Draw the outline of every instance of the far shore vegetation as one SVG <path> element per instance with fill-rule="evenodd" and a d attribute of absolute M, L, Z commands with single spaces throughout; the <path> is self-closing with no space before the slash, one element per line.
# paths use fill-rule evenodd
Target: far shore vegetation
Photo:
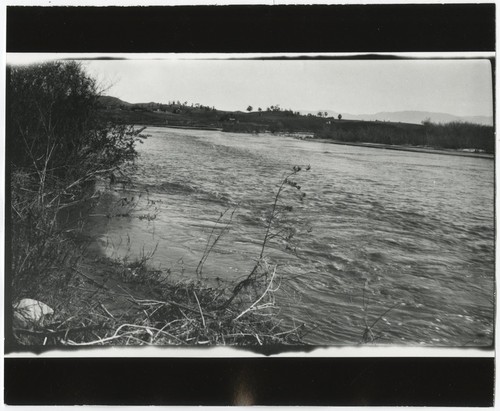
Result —
<path fill-rule="evenodd" d="M 261 108 L 247 107 L 247 112 L 240 111 L 232 112 L 222 111 L 212 107 L 187 102 L 173 101 L 162 103 L 130 104 L 113 97 L 105 96 L 100 99 L 103 116 L 118 123 L 215 129 L 231 132 L 248 133 L 302 133 L 311 135 L 315 138 L 328 139 L 334 141 L 356 143 L 369 143 L 406 146 L 425 147 L 440 149 L 467 150 L 493 154 L 495 148 L 494 127 L 464 122 L 455 122 L 440 124 L 426 120 L 419 124 L 378 121 L 345 120 L 341 115 L 334 117 L 325 112 L 303 115 L 291 109 L 283 109 L 278 105 Z"/>

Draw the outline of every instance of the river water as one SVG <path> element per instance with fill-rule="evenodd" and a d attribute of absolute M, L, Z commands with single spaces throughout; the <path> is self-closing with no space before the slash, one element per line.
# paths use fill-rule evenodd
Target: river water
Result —
<path fill-rule="evenodd" d="M 233 280 L 248 274 L 260 254 L 266 223 L 279 183 L 295 164 L 312 168 L 293 177 L 302 190 L 288 187 L 280 198 L 280 207 L 287 207 L 278 224 L 295 235 L 291 242 L 276 238 L 267 245 L 265 253 L 271 263 L 276 264 L 283 283 L 276 297 L 282 308 L 280 315 L 286 325 L 306 323 L 311 331 L 304 339 L 311 344 L 352 345 L 361 342 L 367 324 L 373 332 L 364 336 L 379 344 L 450 346 L 487 346 L 492 344 L 494 313 L 494 162 L 489 159 L 460 157 L 347 146 L 281 136 L 239 134 L 211 131 L 147 128 L 150 137 L 137 147 L 140 154 L 130 175 L 132 181 L 121 189 L 119 184 L 114 185 L 113 205 L 119 204 L 113 218 L 104 218 L 97 212 L 90 222 L 104 252 L 112 258 L 134 258 L 155 251 L 149 263 L 172 271 L 172 275 L 196 278 L 195 271 L 217 219 L 226 210 L 223 223 L 235 209 L 230 229 L 221 238 L 205 263 L 203 275 L 206 281 Z"/>

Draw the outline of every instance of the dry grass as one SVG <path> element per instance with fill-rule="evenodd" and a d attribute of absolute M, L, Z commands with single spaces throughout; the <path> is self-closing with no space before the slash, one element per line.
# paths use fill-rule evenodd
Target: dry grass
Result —
<path fill-rule="evenodd" d="M 263 261 L 259 265 L 259 277 L 226 306 L 225 302 L 232 293 L 230 285 L 213 288 L 198 280 L 192 281 L 173 282 L 161 272 L 148 270 L 143 266 L 134 277 L 124 277 L 124 272 L 129 272 L 131 268 L 108 260 L 102 260 L 89 265 L 99 269 L 100 276 L 85 273 L 82 267 L 75 269 L 63 295 L 47 297 L 46 301 L 54 305 L 55 313 L 51 320 L 28 328 L 14 327 L 13 331 L 17 342 L 22 345 L 49 346 L 166 345 L 263 345 L 301 344 L 303 325 L 289 330 L 281 327 L 276 315 L 279 310 L 274 297 L 279 287 L 276 269 Z"/>

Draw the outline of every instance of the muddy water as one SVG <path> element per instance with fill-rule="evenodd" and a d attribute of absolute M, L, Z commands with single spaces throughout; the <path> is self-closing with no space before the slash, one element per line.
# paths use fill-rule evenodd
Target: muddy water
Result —
<path fill-rule="evenodd" d="M 494 162 L 490 160 L 336 145 L 277 136 L 236 134 L 209 131 L 148 128 L 149 137 L 139 148 L 140 156 L 130 173 L 131 185 L 113 185 L 114 195 L 108 196 L 89 222 L 89 229 L 99 236 L 100 247 L 110 256 L 116 258 L 134 258 L 154 252 L 150 262 L 179 276 L 192 277 L 217 219 L 226 210 L 223 223 L 236 208 L 229 231 L 222 237 L 206 261 L 203 274 L 207 281 L 237 279 L 249 272 L 259 254 L 265 233 L 265 225 L 280 179 L 296 164 L 312 166 L 294 178 L 302 187 L 300 192 L 290 187 L 280 200 L 289 211 L 282 218 L 281 227 L 293 230 L 294 236 L 291 243 L 277 238 L 268 244 L 265 253 L 277 267 L 283 279 L 278 298 L 283 308 L 280 316 L 289 324 L 305 322 L 314 329 L 305 339 L 312 344 L 358 344 L 368 324 L 373 332 L 366 336 L 380 344 L 451 346 L 484 346 L 492 343 L 494 302 Z M 307 193 L 301 202 L 299 192 Z"/>

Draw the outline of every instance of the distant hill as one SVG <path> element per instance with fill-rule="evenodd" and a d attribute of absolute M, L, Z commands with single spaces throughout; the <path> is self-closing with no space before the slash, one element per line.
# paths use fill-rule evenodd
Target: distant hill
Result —
<path fill-rule="evenodd" d="M 133 105 L 133 104 L 126 102 L 115 97 L 109 96 L 102 96 L 100 97 L 99 98 L 99 102 L 103 105 L 107 107 L 115 107 L 124 106 L 129 107 Z"/>
<path fill-rule="evenodd" d="M 425 111 L 397 111 L 395 112 L 380 112 L 372 114 L 362 114 L 340 113 L 344 120 L 382 121 L 408 123 L 413 124 L 420 124 L 427 119 L 435 123 L 466 122 L 489 126 L 493 125 L 493 116 L 456 116 L 451 114 Z M 141 103 L 133 104 L 111 96 L 101 96 L 99 100 L 103 106 L 110 108 L 127 107 L 141 107 L 156 106 L 158 103 L 151 102 L 147 103 Z M 321 110 L 298 110 L 302 115 L 311 114 L 316 115 L 319 111 L 328 113 L 328 117 L 338 118 L 339 112 L 333 110 L 323 109 Z M 239 111 L 235 111 L 234 114 L 244 114 L 244 112 Z"/>
<path fill-rule="evenodd" d="M 484 125 L 493 125 L 493 117 L 489 116 L 456 116 L 451 114 L 423 111 L 399 111 L 395 112 L 380 112 L 373 114 L 361 114 L 341 113 L 343 119 L 374 121 L 384 121 L 408 123 L 419 124 L 428 119 L 435 123 L 467 122 Z M 328 117 L 332 116 L 336 118 L 339 113 L 333 110 L 320 110 L 328 113 Z M 317 114 L 319 110 L 298 110 L 303 114 Z"/>
<path fill-rule="evenodd" d="M 369 115 L 352 115 L 342 112 L 342 119 L 337 119 L 338 113 L 332 110 L 321 110 L 321 117 L 314 112 L 300 114 L 291 110 L 268 110 L 260 112 L 224 111 L 215 108 L 198 104 L 162 103 L 143 103 L 131 104 L 115 97 L 107 96 L 101 98 L 101 117 L 110 121 L 125 124 L 218 130 L 239 133 L 275 133 L 300 134 L 347 143 L 360 142 L 374 144 L 422 146 L 458 150 L 465 149 L 479 152 L 494 153 L 495 142 L 493 126 L 488 125 L 487 117 L 460 117 L 442 113 L 408 111 L 380 113 Z M 432 123 L 421 124 L 428 118 Z M 450 122 L 457 122 L 460 124 L 445 124 Z M 487 124 L 480 124 L 484 120 Z"/>

